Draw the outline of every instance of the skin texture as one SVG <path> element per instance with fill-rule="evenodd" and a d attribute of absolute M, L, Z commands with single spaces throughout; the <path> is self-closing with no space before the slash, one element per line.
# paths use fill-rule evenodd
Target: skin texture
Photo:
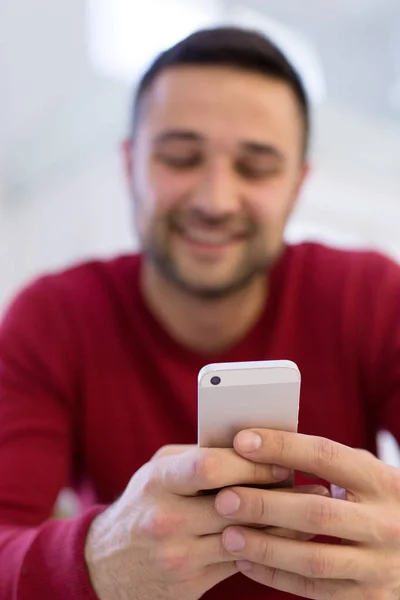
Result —
<path fill-rule="evenodd" d="M 222 531 L 232 523 L 232 518 L 221 517 L 215 507 L 215 496 L 201 493 L 222 486 L 229 486 L 239 481 L 245 484 L 262 484 L 280 481 L 288 475 L 287 470 L 276 477 L 272 466 L 257 464 L 242 458 L 232 449 L 207 449 L 175 446 L 163 448 L 133 476 L 129 485 L 119 500 L 95 520 L 90 530 L 86 548 L 86 560 L 93 586 L 100 600 L 148 600 L 163 599 L 197 600 L 210 588 L 238 571 L 235 559 L 222 545 Z M 315 495 L 329 493 L 324 488 L 310 487 L 299 492 Z M 270 534 L 296 537 L 296 532 L 270 528 Z M 298 539 L 309 539 L 310 535 L 298 534 Z"/>
<path fill-rule="evenodd" d="M 341 545 L 309 543 L 296 539 L 284 539 L 254 528 L 233 526 L 224 530 L 222 546 L 238 559 L 237 566 L 247 576 L 272 588 L 283 590 L 302 597 L 321 600 L 334 598 L 338 600 L 397 600 L 400 596 L 400 477 L 398 469 L 384 464 L 371 454 L 344 446 L 323 438 L 268 430 L 253 430 L 239 433 L 235 440 L 234 447 L 238 454 L 259 464 L 278 464 L 324 478 L 346 491 L 345 499 L 320 496 L 310 496 L 281 493 L 276 496 L 267 491 L 243 488 L 224 490 L 215 498 L 218 513 L 236 520 L 242 519 L 244 525 L 250 522 L 261 527 L 266 524 L 335 537 L 343 540 Z"/>
<path fill-rule="evenodd" d="M 130 189 L 135 201 L 136 222 L 140 240 L 147 257 L 142 284 L 144 296 L 157 317 L 177 340 L 200 351 L 216 351 L 228 346 L 244 335 L 257 319 L 266 301 L 265 271 L 269 269 L 281 252 L 285 225 L 293 209 L 308 169 L 303 156 L 303 123 L 295 95 L 285 83 L 259 75 L 229 68 L 201 67 L 184 67 L 166 70 L 154 83 L 144 103 L 134 139 L 124 144 L 125 165 Z"/>

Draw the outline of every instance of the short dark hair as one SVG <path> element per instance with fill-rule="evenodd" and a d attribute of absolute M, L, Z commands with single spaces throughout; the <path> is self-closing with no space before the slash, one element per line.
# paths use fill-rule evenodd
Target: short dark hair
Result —
<path fill-rule="evenodd" d="M 310 110 L 308 98 L 300 76 L 281 50 L 268 38 L 259 32 L 232 26 L 225 26 L 200 30 L 193 33 L 157 56 L 142 77 L 138 85 L 134 101 L 133 112 L 133 121 L 134 127 L 138 120 L 142 101 L 157 76 L 167 69 L 187 65 L 212 66 L 228 66 L 261 74 L 285 82 L 292 90 L 298 102 L 304 124 L 305 135 L 304 142 L 304 151 L 307 152 L 310 134 Z"/>

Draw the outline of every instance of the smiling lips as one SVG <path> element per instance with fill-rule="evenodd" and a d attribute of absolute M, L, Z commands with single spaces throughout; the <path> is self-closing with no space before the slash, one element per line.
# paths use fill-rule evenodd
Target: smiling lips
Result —
<path fill-rule="evenodd" d="M 246 239 L 248 233 L 232 233 L 232 231 L 222 231 L 212 227 L 192 227 L 194 226 L 186 228 L 177 228 L 175 233 L 178 233 L 180 238 L 184 240 L 187 245 L 200 252 L 211 254 L 219 254 Z"/>

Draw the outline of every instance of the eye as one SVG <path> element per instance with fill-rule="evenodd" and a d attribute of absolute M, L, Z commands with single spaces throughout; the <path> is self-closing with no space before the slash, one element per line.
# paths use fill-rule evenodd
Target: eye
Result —
<path fill-rule="evenodd" d="M 248 179 L 256 180 L 260 180 L 270 178 L 278 174 L 280 170 L 276 167 L 274 167 L 263 165 L 257 164 L 258 160 L 252 161 L 247 160 L 245 161 L 238 161 L 236 164 L 236 171 L 242 176 Z"/>
<path fill-rule="evenodd" d="M 186 155 L 169 154 L 165 153 L 160 153 L 156 155 L 156 156 L 159 161 L 168 166 L 175 169 L 179 170 L 190 169 L 195 167 L 201 164 L 202 160 L 202 156 L 198 153 L 194 154 Z"/>

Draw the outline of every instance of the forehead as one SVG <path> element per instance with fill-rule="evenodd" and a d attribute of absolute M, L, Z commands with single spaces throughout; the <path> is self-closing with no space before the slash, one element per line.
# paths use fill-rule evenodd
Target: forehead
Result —
<path fill-rule="evenodd" d="M 297 145 L 302 136 L 302 125 L 300 111 L 295 95 L 289 86 L 284 82 L 255 73 L 227 67 L 186 66 L 167 70 L 156 78 L 148 93 L 141 121 L 144 128 L 156 134 L 170 128 L 177 129 L 193 130 L 210 139 L 222 139 L 233 142 L 247 140 L 263 143 L 278 143 L 282 146 Z"/>

